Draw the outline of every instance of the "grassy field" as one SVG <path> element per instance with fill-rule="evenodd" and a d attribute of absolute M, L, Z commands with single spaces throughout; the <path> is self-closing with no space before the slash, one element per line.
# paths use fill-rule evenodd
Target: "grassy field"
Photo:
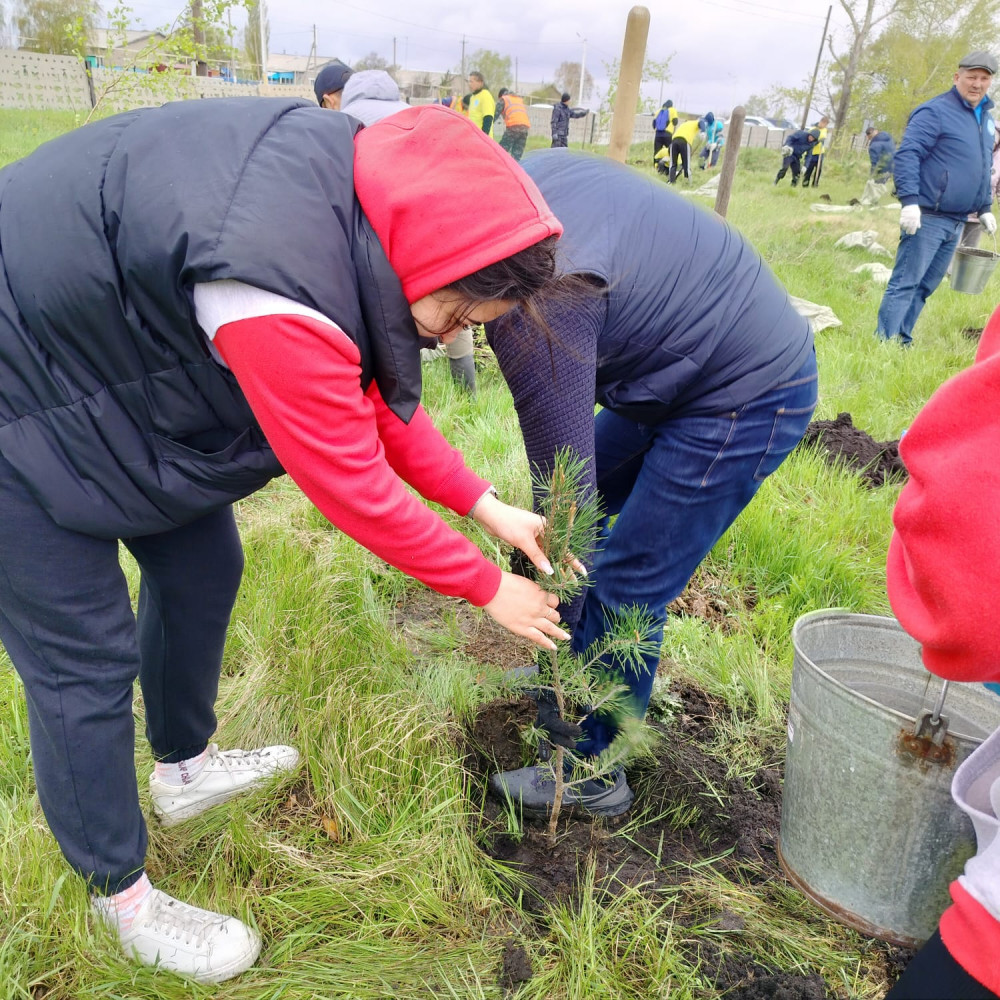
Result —
<path fill-rule="evenodd" d="M 482 660 L 468 654 L 467 633 L 481 626 L 481 615 L 442 598 L 419 623 L 406 611 L 425 599 L 423 589 L 330 528 L 286 478 L 238 505 L 248 563 L 225 657 L 218 740 L 224 747 L 294 742 L 305 755 L 299 775 L 285 785 L 168 831 L 151 824 L 148 868 L 155 884 L 177 897 L 246 919 L 261 930 L 266 946 L 257 967 L 231 983 L 201 988 L 125 961 L 114 941 L 91 922 L 84 887 L 67 870 L 43 822 L 34 792 L 23 693 L 9 663 L 0 652 L 0 979 L 0 996 L 14 1000 L 216 997 L 228 1000 L 298 1000 L 308 998 L 457 998 L 704 1000 L 723 995 L 693 956 L 700 941 L 748 955 L 771 970 L 821 976 L 831 997 L 877 998 L 887 986 L 884 955 L 872 942 L 827 920 L 785 883 L 763 887 L 734 881 L 707 865 L 692 869 L 669 891 L 612 893 L 592 879 L 575 902 L 542 914 L 526 912 L 501 865 L 482 851 L 475 826 L 481 803 L 462 762 L 461 734 L 480 708 L 507 691 L 498 655 Z M 729 594 L 754 593 L 753 603 L 733 599 L 725 628 L 696 617 L 672 618 L 663 646 L 674 683 L 695 685 L 737 712 L 710 750 L 733 771 L 782 761 L 791 665 L 790 628 L 802 612 L 830 606 L 887 614 L 883 569 L 896 486 L 864 490 L 855 474 L 829 467 L 815 452 L 800 449 L 765 483 L 757 499 L 715 548 L 706 568 Z M 729 215 L 794 295 L 832 307 L 842 324 L 818 333 L 821 419 L 846 411 L 876 440 L 896 439 L 939 383 L 972 362 L 976 343 L 961 331 L 984 325 L 1000 290 L 996 280 L 977 298 L 939 289 L 924 311 L 909 352 L 872 337 L 882 288 L 852 270 L 873 257 L 868 251 L 833 249 L 838 236 L 869 228 L 894 252 L 899 215 L 886 209 L 840 216 L 808 211 L 818 192 L 772 186 L 779 154 L 752 149 L 742 154 Z M 455 393 L 443 362 L 425 366 L 425 405 L 445 433 L 506 497 L 528 503 L 529 489 L 511 400 L 494 366 L 484 358 L 476 401 Z M 72 115 L 0 111 L 0 158 L 6 163 L 75 124 Z M 828 162 L 820 190 L 842 205 L 861 192 L 868 165 Z M 503 948 L 510 941 L 525 949 L 535 974 L 515 990 L 497 984 Z M 739 918 L 730 930 L 696 918 L 708 899 Z M 152 760 L 142 743 L 136 759 L 143 793 Z M 474 539 L 499 558 L 492 541 L 477 533 Z M 142 731 L 142 704 L 137 692 L 136 727 Z M 684 248 L 663 247 L 664 263 Z M 652 152 L 634 149 L 637 163 Z"/>

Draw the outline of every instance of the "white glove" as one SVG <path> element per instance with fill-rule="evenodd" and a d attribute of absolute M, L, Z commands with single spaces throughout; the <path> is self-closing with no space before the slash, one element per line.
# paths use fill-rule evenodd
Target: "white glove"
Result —
<path fill-rule="evenodd" d="M 979 215 L 979 220 L 985 229 L 987 233 L 991 235 L 995 233 L 997 229 L 997 222 L 995 217 L 992 212 L 986 212 Z"/>
<path fill-rule="evenodd" d="M 902 208 L 900 216 L 900 227 L 903 232 L 909 235 L 914 235 L 921 225 L 921 212 L 918 205 L 907 205 Z"/>
<path fill-rule="evenodd" d="M 792 147 L 788 145 L 782 146 L 780 151 L 783 156 L 788 156 L 792 155 L 793 151 Z"/>

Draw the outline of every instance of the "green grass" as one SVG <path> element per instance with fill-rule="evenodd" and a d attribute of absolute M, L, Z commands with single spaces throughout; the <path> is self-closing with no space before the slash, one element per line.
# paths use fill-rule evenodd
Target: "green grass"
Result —
<path fill-rule="evenodd" d="M 865 940 L 833 923 L 786 885 L 736 885 L 707 866 L 692 870 L 665 896 L 626 890 L 612 897 L 589 884 L 579 903 L 538 922 L 518 910 L 492 861 L 478 850 L 468 817 L 478 808 L 470 799 L 455 742 L 457 728 L 502 687 L 496 670 L 483 670 L 460 654 L 460 623 L 446 610 L 427 653 L 415 658 L 392 623 L 399 601 L 420 588 L 328 526 L 290 482 L 282 479 L 238 506 L 248 563 L 226 653 L 218 713 L 221 744 L 293 741 L 306 759 L 295 781 L 168 831 L 151 827 L 149 870 L 168 893 L 245 918 L 262 930 L 266 947 L 257 968 L 227 985 L 200 988 L 131 964 L 90 920 L 83 886 L 67 870 L 41 817 L 33 789 L 23 694 L 7 660 L 0 654 L 0 882 L 0 996 L 19 1000 L 214 997 L 232 999 L 499 997 L 498 966 L 503 941 L 513 938 L 527 947 L 536 974 L 516 995 L 522 1000 L 674 997 L 698 1000 L 718 995 L 691 956 L 692 940 L 748 952 L 775 969 L 820 973 L 837 997 L 881 997 L 886 983 L 880 962 Z M 712 552 L 708 567 L 732 595 L 753 593 L 753 602 L 736 602 L 727 632 L 695 619 L 672 620 L 663 644 L 678 679 L 693 681 L 740 710 L 716 747 L 741 774 L 781 757 L 791 668 L 790 627 L 801 613 L 830 605 L 886 614 L 883 568 L 896 486 L 871 491 L 809 451 L 796 451 Z M 909 353 L 878 343 L 871 336 L 882 288 L 851 272 L 869 253 L 834 249 L 835 239 L 856 228 L 872 229 L 894 251 L 898 216 L 887 210 L 830 216 L 807 211 L 816 193 L 771 185 L 779 158 L 775 151 L 742 150 L 728 220 L 754 242 L 792 294 L 831 306 L 842 324 L 818 334 L 821 418 L 849 410 L 857 425 L 879 439 L 897 438 L 935 387 L 973 360 L 974 346 L 961 329 L 983 326 L 1000 289 L 995 278 L 983 296 L 961 296 L 942 286 L 925 309 Z M 510 397 L 494 366 L 486 361 L 475 402 L 454 390 L 443 362 L 425 366 L 427 407 L 451 441 L 513 501 L 530 500 L 524 458 Z M 0 162 L 8 162 L 75 124 L 73 114 L 0 111 Z M 868 169 L 858 160 L 827 163 L 821 191 L 840 204 L 860 193 Z M 743 931 L 723 932 L 709 916 L 723 910 L 741 916 Z M 496 558 L 503 553 L 474 527 L 448 516 Z M 137 761 L 143 795 L 151 758 L 140 740 Z M 651 144 L 632 149 L 630 159 L 646 167 Z M 137 585 L 135 566 L 124 560 L 131 585 Z"/>

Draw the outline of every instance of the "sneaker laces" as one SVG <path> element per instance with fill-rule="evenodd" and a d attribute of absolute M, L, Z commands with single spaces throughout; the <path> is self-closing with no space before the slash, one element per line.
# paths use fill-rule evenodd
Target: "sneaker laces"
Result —
<path fill-rule="evenodd" d="M 218 914 L 212 913 L 184 903 L 162 892 L 154 890 L 149 902 L 147 912 L 141 922 L 157 933 L 197 947 L 207 944 L 208 935 L 221 926 L 225 918 Z"/>
<path fill-rule="evenodd" d="M 270 765 L 261 750 L 246 751 L 241 749 L 235 749 L 224 751 L 220 751 L 217 743 L 212 743 L 207 746 L 206 768 L 212 761 L 219 761 L 227 773 L 255 768 L 261 769 Z"/>

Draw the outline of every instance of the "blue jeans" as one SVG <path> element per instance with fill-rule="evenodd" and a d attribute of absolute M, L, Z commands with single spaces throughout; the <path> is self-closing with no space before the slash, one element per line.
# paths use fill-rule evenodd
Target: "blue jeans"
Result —
<path fill-rule="evenodd" d="M 964 221 L 925 213 L 921 217 L 921 227 L 912 235 L 901 233 L 893 271 L 884 293 L 878 312 L 877 335 L 885 340 L 898 336 L 905 346 L 911 343 L 913 329 L 926 300 L 939 285 L 946 272 L 963 229 Z"/>
<path fill-rule="evenodd" d="M 597 484 L 608 516 L 602 524 L 601 548 L 594 559 L 580 621 L 573 634 L 572 650 L 580 654 L 606 632 L 607 615 L 635 605 L 646 610 L 655 622 L 650 636 L 656 648 L 638 669 L 611 661 L 608 665 L 622 672 L 630 692 L 631 710 L 639 719 L 645 715 L 659 658 L 668 604 L 681 593 L 698 566 L 754 495 L 765 478 L 775 471 L 804 435 L 817 401 L 817 372 L 814 352 L 796 374 L 735 411 L 715 415 L 681 416 L 650 427 L 605 410 L 598 414 L 595 431 Z M 613 719 L 596 714 L 585 719 L 579 752 L 594 756 L 610 745 L 618 729 Z"/>

